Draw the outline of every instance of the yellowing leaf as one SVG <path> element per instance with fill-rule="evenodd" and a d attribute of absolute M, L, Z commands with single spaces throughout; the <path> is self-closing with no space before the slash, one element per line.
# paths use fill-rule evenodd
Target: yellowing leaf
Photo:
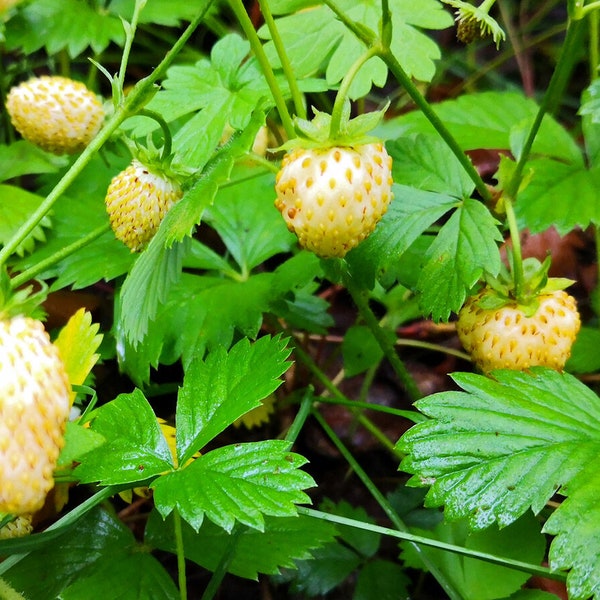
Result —
<path fill-rule="evenodd" d="M 102 340 L 102 335 L 97 333 L 99 328 L 99 324 L 92 324 L 91 314 L 81 307 L 70 319 L 67 324 L 63 327 L 54 343 L 59 349 L 71 385 L 82 385 L 94 365 L 100 356 L 96 352 Z M 71 402 L 73 402 L 76 394 L 72 391 Z"/>
<path fill-rule="evenodd" d="M 269 421 L 271 415 L 274 411 L 275 397 L 272 393 L 264 399 L 261 405 L 249 411 L 234 421 L 233 425 L 238 428 L 242 423 L 246 428 L 250 429 L 257 427 Z"/>

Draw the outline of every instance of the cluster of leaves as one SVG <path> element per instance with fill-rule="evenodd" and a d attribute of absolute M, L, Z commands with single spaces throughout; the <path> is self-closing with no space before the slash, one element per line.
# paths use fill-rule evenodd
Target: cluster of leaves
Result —
<path fill-rule="evenodd" d="M 250 155 L 254 140 L 267 119 L 280 143 L 272 86 L 250 41 L 233 29 L 229 12 L 219 3 L 148 0 L 141 13 L 129 68 L 149 72 L 162 58 L 156 53 L 145 63 L 145 49 L 165 50 L 198 11 L 206 12 L 198 45 L 187 44 L 145 106 L 166 121 L 173 134 L 173 165 L 190 175 L 183 198 L 170 210 L 145 252 L 135 256 L 108 231 L 73 254 L 53 260 L 62 249 L 109 223 L 102 200 L 111 178 L 129 163 L 122 138 L 161 140 L 156 121 L 134 114 L 88 163 L 9 259 L 12 273 L 34 271 L 55 290 L 88 288 L 101 282 L 114 292 L 114 320 L 106 330 L 103 359 L 113 358 L 137 388 L 90 408 L 69 428 L 60 466 L 77 483 L 97 486 L 106 493 L 150 487 L 154 499 L 142 535 L 136 538 L 109 509 L 87 507 L 65 515 L 55 528 L 24 541 L 0 543 L 3 552 L 15 554 L 0 566 L 4 579 L 31 598 L 108 596 L 117 588 L 134 597 L 175 598 L 181 593 L 152 551 L 178 552 L 209 571 L 225 571 L 252 580 L 265 573 L 295 594 L 324 595 L 354 576 L 353 599 L 409 596 L 406 568 L 429 568 L 451 596 L 485 600 L 504 598 L 541 600 L 546 594 L 519 590 L 528 575 L 436 548 L 423 550 L 402 542 L 401 564 L 381 557 L 382 536 L 298 514 L 297 505 L 311 502 L 305 491 L 316 484 L 285 438 L 221 445 L 221 434 L 279 388 L 293 345 L 277 328 L 323 335 L 333 323 L 328 304 L 317 292 L 324 282 L 343 283 L 340 267 L 299 249 L 273 204 L 276 162 Z M 405 491 L 388 501 L 412 531 L 424 538 L 535 565 L 544 559 L 545 539 L 532 513 L 546 515 L 546 503 L 557 493 L 567 498 L 543 523 L 543 533 L 554 536 L 548 560 L 553 571 L 568 571 L 569 594 L 574 598 L 600 597 L 596 518 L 599 397 L 573 377 L 541 369 L 532 373 L 454 374 L 454 382 L 465 391 L 436 393 L 415 405 L 426 416 L 398 442 L 402 470 L 413 474 L 412 485 L 429 487 L 426 507 L 445 507 L 443 524 L 438 510 L 416 511 Z M 377 129 L 393 159 L 394 202 L 371 237 L 347 255 L 343 273 L 382 305 L 389 330 L 413 318 L 449 321 L 485 274 L 496 276 L 501 269 L 502 215 L 480 200 L 475 182 L 423 112 L 415 111 L 385 120 Z M 519 225 L 537 233 L 553 227 L 561 234 L 598 224 L 599 84 L 595 80 L 584 92 L 580 110 L 583 145 L 553 117 L 545 115 L 524 165 L 525 182 L 515 207 Z M 120 54 L 126 39 L 121 19 L 132 19 L 135 1 L 31 0 L 8 11 L 3 24 L 4 52 L 16 58 L 3 76 L 3 91 L 42 62 L 52 67 L 57 54 L 82 76 L 86 55 L 111 71 L 111 55 Z M 333 93 L 365 47 L 325 1 L 272 0 L 269 4 L 300 91 L 318 103 Z M 502 154 L 496 179 L 501 187 L 514 172 L 540 108 L 535 101 L 512 89 L 471 93 L 435 105 L 435 111 L 462 152 L 486 149 Z M 5 244 L 74 167 L 74 159 L 50 156 L 24 141 L 13 141 L 8 123 L 0 150 L 0 244 Z M 451 27 L 453 18 L 438 0 L 392 2 L 390 51 L 409 77 L 427 83 L 433 79 L 441 52 L 430 31 Z M 175 444 L 171 446 L 149 400 L 156 370 L 180 362 L 184 374 L 174 402 Z M 345 332 L 341 353 L 348 378 L 378 366 L 385 353 L 370 330 L 359 322 Z M 352 100 L 375 96 L 394 70 L 380 57 L 372 57 L 358 72 L 347 93 Z M 598 329 L 589 326 L 581 334 L 568 369 L 579 374 L 598 371 Z M 378 2 L 339 0 L 336 8 L 365 31 L 377 31 L 383 18 Z M 256 34 L 286 101 L 293 96 L 271 31 L 266 24 Z M 78 386 L 82 384 L 100 340 L 81 323 L 74 341 L 61 342 L 80 351 Z M 325 500 L 320 510 L 368 525 L 374 520 L 361 508 Z M 93 68 L 88 79 L 109 92 Z"/>

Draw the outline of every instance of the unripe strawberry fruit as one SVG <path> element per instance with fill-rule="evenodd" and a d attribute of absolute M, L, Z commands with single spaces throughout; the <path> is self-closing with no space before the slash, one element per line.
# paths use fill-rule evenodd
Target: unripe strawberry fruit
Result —
<path fill-rule="evenodd" d="M 33 78 L 11 89 L 6 99 L 6 108 L 13 124 L 22 137 L 45 150 L 58 155 L 81 152 L 89 143 L 100 129 L 104 118 L 104 110 L 96 95 L 82 83 L 61 76 L 43 76 L 37 78 Z"/>
<path fill-rule="evenodd" d="M 142 250 L 155 234 L 162 220 L 170 208 L 184 195 L 178 181 L 153 171 L 135 158 L 129 167 L 114 177 L 107 191 L 105 202 L 111 225 L 116 237 L 128 246 L 132 252 Z"/>
<path fill-rule="evenodd" d="M 276 181 L 277 198 L 275 204 L 285 220 L 288 228 L 298 236 L 300 245 L 323 257 L 342 257 L 370 234 L 384 214 L 392 197 L 391 159 L 382 143 L 372 143 L 349 147 L 294 149 L 285 156 Z"/>
<path fill-rule="evenodd" d="M 70 387 L 64 366 L 57 349 L 51 342 L 42 324 L 31 318 L 19 316 L 0 321 L 0 512 L 18 515 L 37 512 L 42 506 L 47 494 L 54 484 L 53 473 L 59 454 L 64 442 L 64 431 L 70 410 Z"/>
<path fill-rule="evenodd" d="M 485 309 L 477 304 L 489 292 L 485 290 L 467 300 L 459 315 L 457 326 L 458 336 L 465 349 L 471 356 L 475 364 L 484 372 L 502 368 L 525 370 L 534 366 L 544 366 L 558 370 L 563 368 L 570 355 L 572 346 L 580 327 L 580 319 L 574 298 L 562 290 L 544 294 L 538 296 L 539 307 L 533 315 L 527 316 L 515 302 L 495 309 Z"/>

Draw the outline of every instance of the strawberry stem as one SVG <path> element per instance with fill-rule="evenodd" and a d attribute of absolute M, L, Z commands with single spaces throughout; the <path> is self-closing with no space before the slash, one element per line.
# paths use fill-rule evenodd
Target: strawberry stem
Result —
<path fill-rule="evenodd" d="M 345 129 L 344 116 L 344 107 L 348 97 L 349 89 L 358 72 L 367 61 L 378 54 L 379 50 L 379 46 L 372 46 L 358 58 L 350 68 L 344 77 L 338 90 L 334 104 L 330 124 L 329 139 L 334 142 L 342 132 L 343 135 Z"/>
<path fill-rule="evenodd" d="M 172 149 L 172 136 L 168 125 L 165 119 L 158 113 L 144 108 L 139 111 L 138 115 L 150 118 L 156 121 L 159 125 L 163 133 L 163 146 L 161 154 L 161 161 L 164 165 L 168 164 Z"/>
<path fill-rule="evenodd" d="M 33 266 L 23 271 L 11 279 L 11 285 L 12 289 L 16 289 L 25 283 L 33 279 L 38 275 L 53 265 L 63 260 L 70 255 L 94 241 L 111 229 L 110 223 L 105 223 L 78 240 L 64 247 L 45 259 L 38 262 Z"/>
<path fill-rule="evenodd" d="M 513 204 L 511 198 L 504 198 L 504 203 L 511 241 L 512 241 L 512 262 L 511 267 L 514 286 L 514 298 L 520 303 L 526 303 L 527 299 L 523 297 L 524 293 L 524 286 L 525 282 L 524 277 L 522 250 L 520 235 Z"/>
<path fill-rule="evenodd" d="M 368 292 L 357 287 L 350 277 L 345 277 L 345 285 L 367 326 L 368 326 L 390 364 L 412 401 L 416 401 L 422 397 L 421 393 L 410 373 L 396 352 L 395 341 L 381 326 L 377 318 L 370 307 L 368 299 Z"/>
<path fill-rule="evenodd" d="M 183 538 L 181 517 L 176 507 L 173 511 L 173 524 L 176 549 L 178 573 L 178 583 L 181 600 L 187 600 L 187 588 L 186 569 L 185 554 Z"/>
<path fill-rule="evenodd" d="M 118 85 L 115 91 L 119 95 L 117 99 L 119 103 L 122 102 L 125 77 L 125 75 L 130 54 L 134 39 L 140 12 L 146 4 L 146 0 L 136 0 L 133 14 L 131 22 L 129 23 L 123 20 L 122 21 L 126 37 L 118 73 Z"/>
<path fill-rule="evenodd" d="M 285 99 L 275 76 L 269 60 L 266 55 L 261 42 L 241 0 L 229 0 L 229 5 L 239 22 L 251 46 L 252 50 L 260 65 L 263 74 L 271 91 L 284 128 L 288 137 L 291 139 L 296 136 L 292 120 L 286 104 Z"/>
<path fill-rule="evenodd" d="M 302 94 L 299 88 L 295 75 L 280 34 L 273 17 L 268 1 L 264 0 L 258 0 L 263 17 L 271 35 L 272 40 L 278 56 L 280 60 L 282 69 L 288 83 L 295 109 L 296 115 L 303 119 L 307 118 L 305 105 Z"/>

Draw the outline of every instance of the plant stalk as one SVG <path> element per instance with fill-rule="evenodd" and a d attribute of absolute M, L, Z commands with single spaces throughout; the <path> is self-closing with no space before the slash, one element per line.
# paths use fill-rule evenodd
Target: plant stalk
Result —
<path fill-rule="evenodd" d="M 271 38 L 281 63 L 281 66 L 289 86 L 296 114 L 302 119 L 306 119 L 306 110 L 302 94 L 300 90 L 282 39 L 273 17 L 268 0 L 258 0 L 261 12 L 271 35 Z"/>
<path fill-rule="evenodd" d="M 229 0 L 229 4 L 245 34 L 258 61 L 264 76 L 271 91 L 284 128 L 290 140 L 295 137 L 295 132 L 292 120 L 290 115 L 282 92 L 277 81 L 272 68 L 263 48 L 262 44 L 258 36 L 241 0 Z"/>
<path fill-rule="evenodd" d="M 11 278 L 11 287 L 15 289 L 34 278 L 48 268 L 64 259 L 92 242 L 111 229 L 110 222 L 97 228 L 81 238 L 58 251 L 45 259 L 40 261 L 28 269 Z"/>
<path fill-rule="evenodd" d="M 358 289 L 350 277 L 345 277 L 345 285 L 366 324 L 371 331 L 393 369 L 412 401 L 416 401 L 422 397 L 421 393 L 410 373 L 398 355 L 395 346 L 395 341 L 384 331 L 372 310 L 369 304 L 368 292 L 362 289 Z"/>
<path fill-rule="evenodd" d="M 553 571 L 548 568 L 512 559 L 504 558 L 489 553 L 477 551 L 425 537 L 372 524 L 300 506 L 297 511 L 301 514 L 330 522 L 355 528 L 411 542 L 420 546 L 425 546 L 447 551 L 467 557 L 476 559 L 528 573 L 537 576 L 563 582 L 566 580 L 566 574 Z"/>
<path fill-rule="evenodd" d="M 231 535 L 224 553 L 211 578 L 207 587 L 202 595 L 201 600 L 212 600 L 217 592 L 221 583 L 228 571 L 230 565 L 235 556 L 237 546 L 240 535 L 243 530 L 239 524 L 235 526 L 235 527 Z"/>
<path fill-rule="evenodd" d="M 183 538 L 181 516 L 176 508 L 173 512 L 173 522 L 177 561 L 178 575 L 178 583 L 181 600 L 187 600 L 187 588 L 186 565 L 185 552 Z"/>
<path fill-rule="evenodd" d="M 329 138 L 334 141 L 342 131 L 342 120 L 344 112 L 344 107 L 348 97 L 349 89 L 357 74 L 364 64 L 379 53 L 379 48 L 374 46 L 367 49 L 352 65 L 344 77 L 337 92 L 331 117 Z"/>

